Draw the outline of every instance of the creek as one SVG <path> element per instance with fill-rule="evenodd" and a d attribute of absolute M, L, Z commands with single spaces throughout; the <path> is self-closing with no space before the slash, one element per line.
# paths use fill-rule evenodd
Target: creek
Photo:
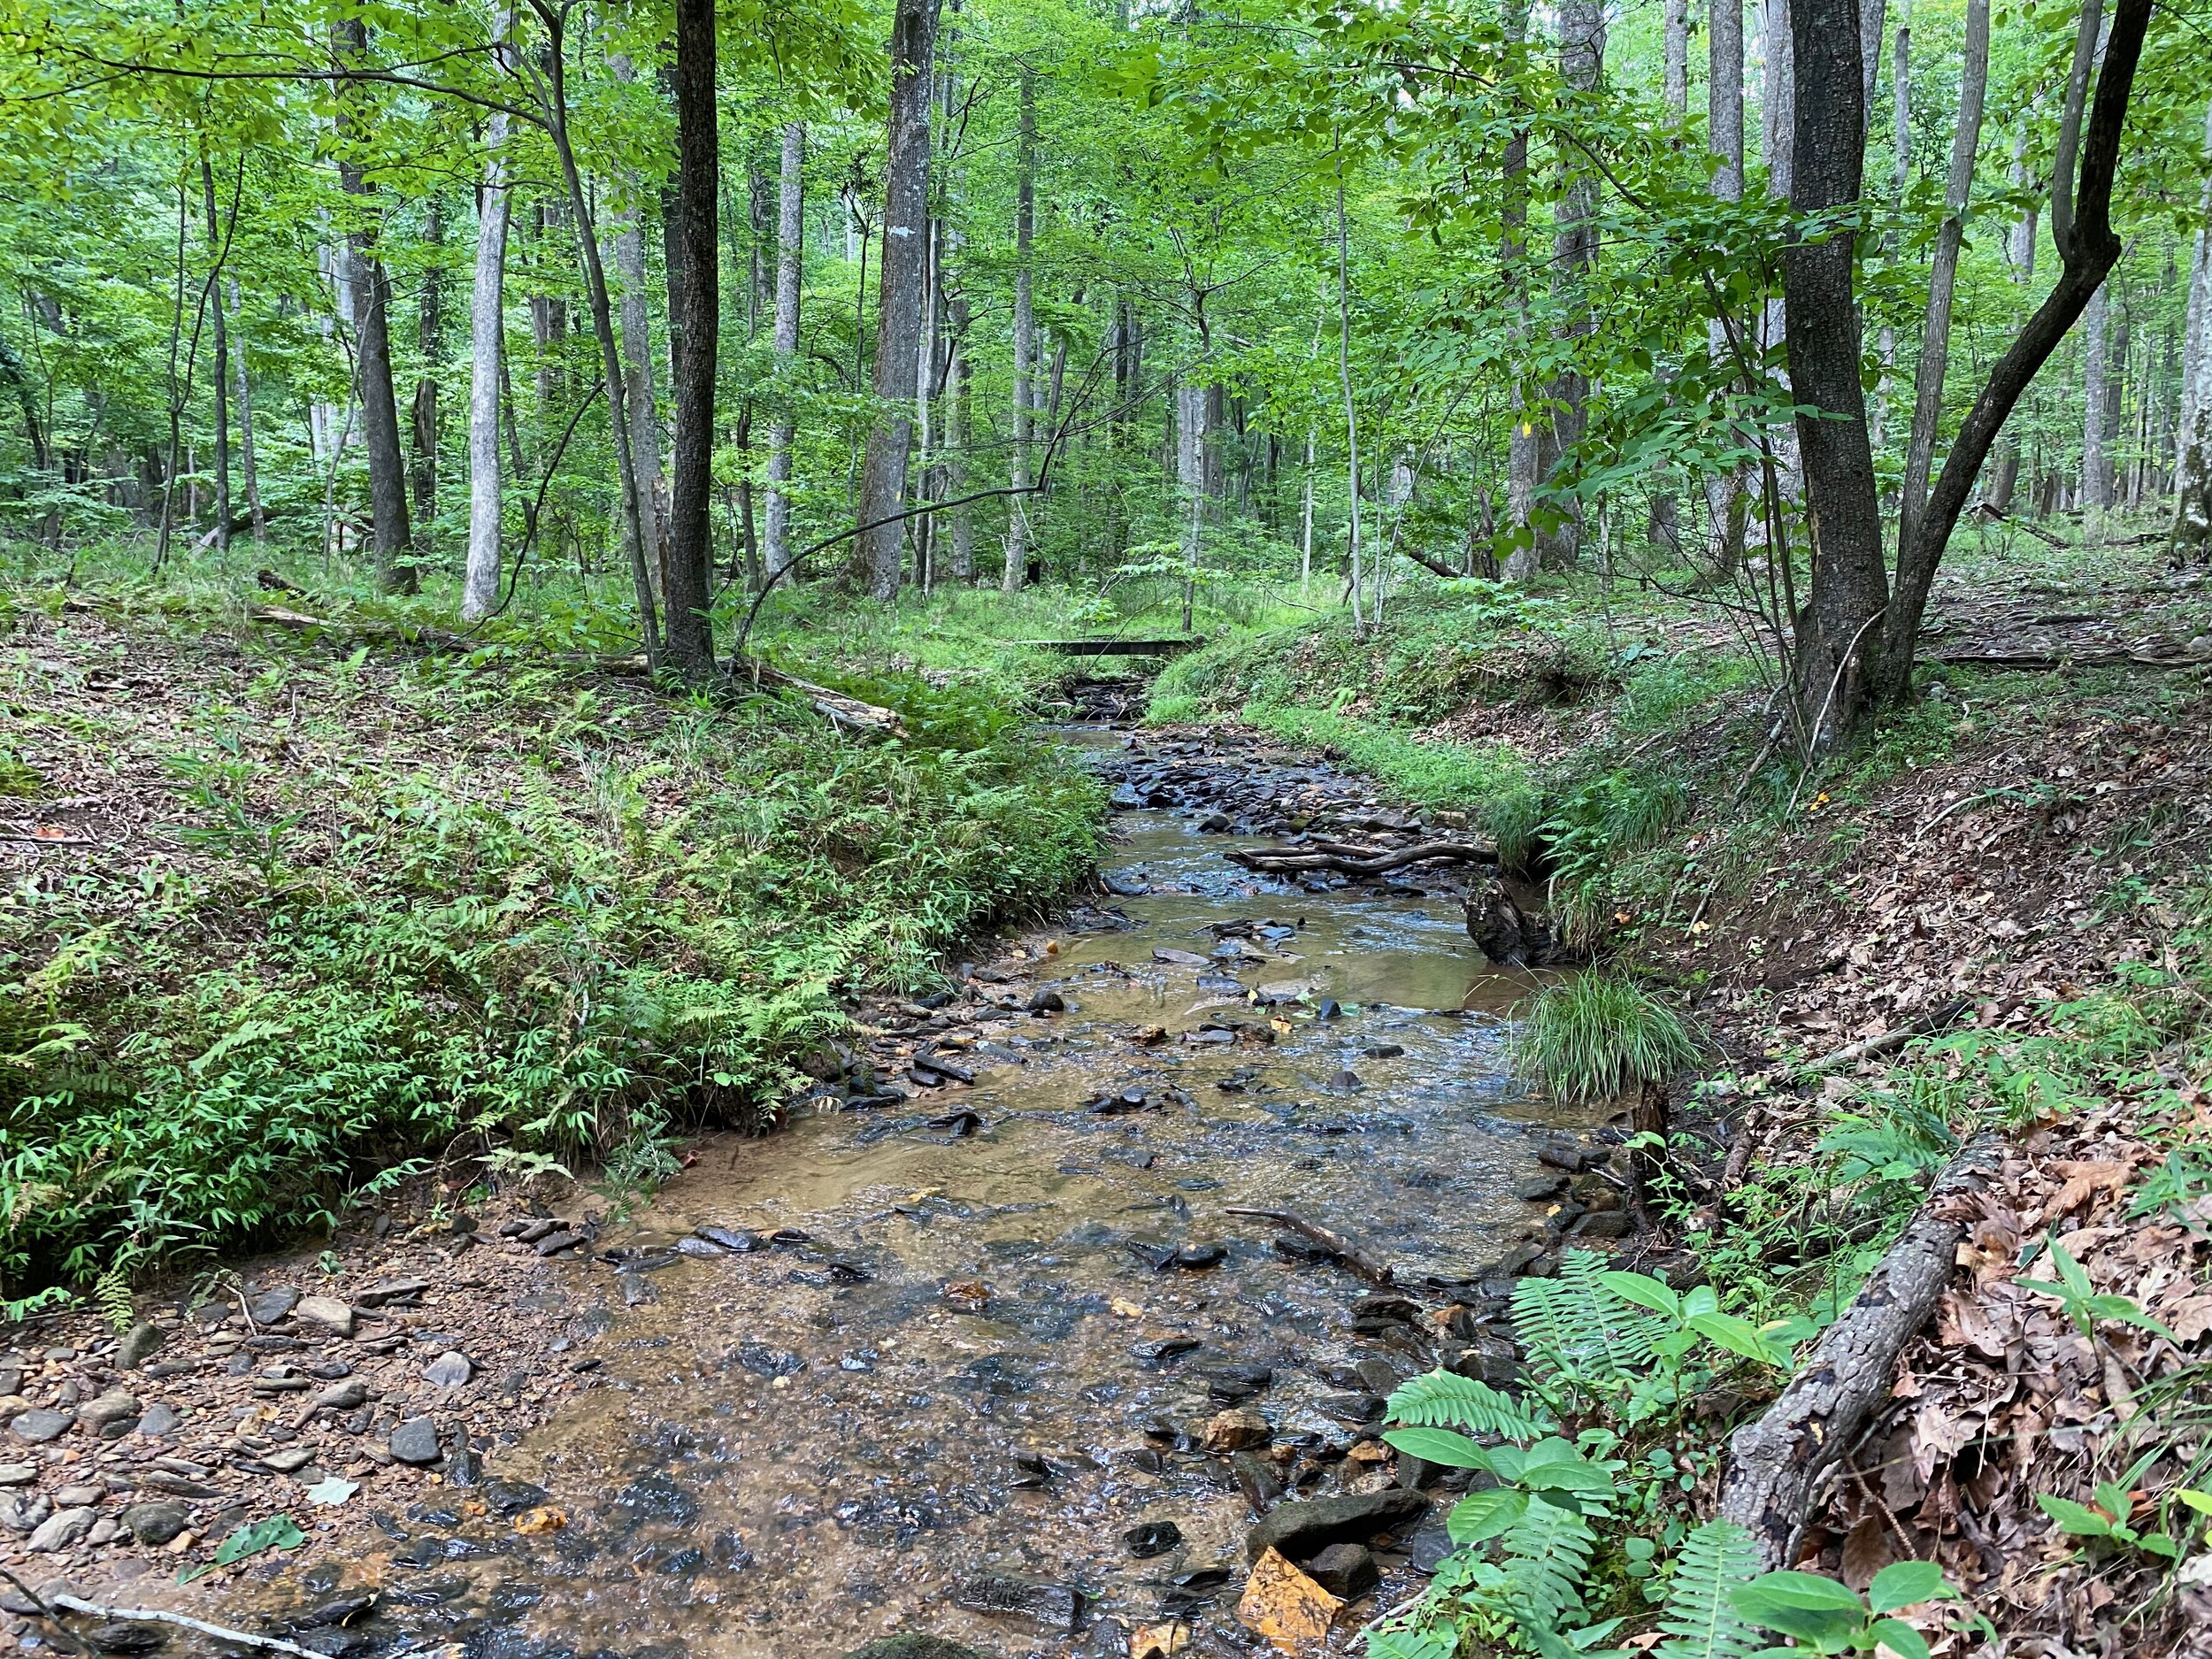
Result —
<path fill-rule="evenodd" d="M 485 1480 L 378 1517 L 355 1547 L 257 1594 L 309 1604 L 370 1586 L 380 1599 L 361 1651 L 458 1645 L 473 1659 L 595 1654 L 832 1659 L 887 1632 L 924 1630 L 1000 1653 L 1128 1653 L 1128 1631 L 1182 1617 L 1201 1633 L 1194 1652 L 1247 1652 L 1233 1615 L 1258 1505 L 1370 1489 L 1392 1479 L 1372 1437 L 1389 1387 L 1455 1352 L 1480 1361 L 1518 1244 L 1543 1213 L 1516 1193 L 1548 1175 L 1535 1153 L 1566 1125 L 1509 1078 L 1509 1010 L 1532 987 L 1474 949 L 1455 895 L 1407 883 L 1310 891 L 1229 864 L 1235 827 L 1280 815 L 1285 778 L 1357 810 L 1360 787 L 1313 764 L 1288 772 L 1230 754 L 1216 771 L 1263 793 L 1224 834 L 1204 802 L 1118 811 L 1106 900 L 1015 939 L 942 1010 L 903 1005 L 879 1048 L 949 1064 L 974 1078 L 865 1110 L 810 1110 L 768 1139 L 711 1138 L 651 1204 L 600 1236 L 601 1257 L 565 1271 L 565 1360 L 604 1379 L 540 1429 L 486 1455 Z M 1292 1236 L 1233 1207 L 1296 1212 L 1394 1264 L 1396 1286 L 1384 1292 Z M 1384 1585 L 1346 1624 L 1406 1593 L 1440 1538 L 1440 1504 L 1425 1528 L 1383 1552 Z M 1120 778 L 1173 758 L 1125 753 L 1122 733 L 1093 727 L 1066 733 Z M 1258 1442 L 1234 1457 L 1207 1450 L 1208 1428 L 1227 1409 L 1262 1414 Z M 978 1577 L 1027 1580 L 1034 1593 L 1019 1613 L 976 1610 Z M 758 1247 L 707 1257 L 673 1253 L 703 1225 Z M 1141 780 L 1118 801 L 1163 798 Z M 561 1524 L 516 1524 L 551 1508 Z"/>

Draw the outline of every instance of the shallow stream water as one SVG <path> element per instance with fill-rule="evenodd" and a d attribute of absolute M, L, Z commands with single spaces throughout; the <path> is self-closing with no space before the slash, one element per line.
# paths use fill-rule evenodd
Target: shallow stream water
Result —
<path fill-rule="evenodd" d="M 1254 1479 L 1319 1496 L 1387 1479 L 1361 1450 L 1387 1387 L 1433 1357 L 1421 1329 L 1353 1311 L 1374 1289 L 1340 1264 L 1290 1259 L 1273 1226 L 1231 1207 L 1288 1210 L 1356 1238 L 1427 1306 L 1465 1299 L 1537 1213 L 1515 1195 L 1555 1119 L 1523 1098 L 1507 1074 L 1508 1010 L 1531 987 L 1481 958 L 1452 899 L 1302 891 L 1238 871 L 1189 813 L 1124 811 L 1109 864 L 1133 888 L 1094 931 L 1038 932 L 1019 942 L 1003 1013 L 955 1028 L 938 1048 L 977 1078 L 886 1110 L 814 1112 L 765 1141 L 713 1140 L 646 1211 L 599 1241 L 630 1250 L 674 1243 L 703 1223 L 801 1240 L 645 1273 L 580 1263 L 565 1282 L 571 1353 L 605 1379 L 541 1430 L 487 1457 L 488 1484 L 382 1517 L 348 1560 L 318 1565 L 301 1598 L 379 1587 L 378 1643 L 491 1655 L 694 1654 L 741 1659 L 833 1659 L 888 1632 L 926 1630 L 1002 1654 L 1128 1653 L 1127 1631 L 1179 1615 L 1203 1634 L 1193 1651 L 1233 1652 Z M 952 1586 L 986 1572 L 1079 1590 L 1079 1629 L 963 1609 Z M 1200 1449 L 1204 1424 L 1231 1403 L 1265 1415 L 1277 1440 L 1239 1465 Z M 1179 1542 L 1141 1560 L 1128 1535 L 1171 1521 Z M 513 1510 L 557 1507 L 565 1525 L 518 1532 Z M 1065 1010 L 1032 1016 L 1025 999 L 1048 987 Z M 1093 1110 L 1130 1090 L 1142 1110 Z M 1070 739 L 1102 750 L 1118 740 L 1096 731 Z M 1247 988 L 1301 1001 L 1254 1007 Z"/>

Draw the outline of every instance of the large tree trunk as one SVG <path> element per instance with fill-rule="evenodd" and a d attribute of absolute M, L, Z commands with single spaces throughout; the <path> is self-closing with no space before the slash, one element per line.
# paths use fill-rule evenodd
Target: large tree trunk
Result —
<path fill-rule="evenodd" d="M 213 392 L 217 474 L 217 512 L 214 545 L 219 551 L 228 551 L 231 518 L 230 435 L 227 398 L 228 346 L 226 311 L 219 294 L 212 307 L 214 362 L 219 365 L 211 378 Z M 200 158 L 208 245 L 211 259 L 219 268 L 227 251 L 219 220 L 211 164 L 204 150 Z"/>
<path fill-rule="evenodd" d="M 805 150 L 805 125 L 795 120 L 783 128 L 779 179 L 778 243 L 772 343 L 778 372 L 787 383 L 780 388 L 779 411 L 772 422 L 764 534 L 766 575 L 771 580 L 781 575 L 792 559 L 789 487 L 792 479 L 795 426 L 789 402 L 794 391 L 788 381 L 797 358 L 803 270 L 803 165 Z"/>
<path fill-rule="evenodd" d="M 1989 54 L 1989 0 L 1968 0 L 1964 34 L 1960 105 L 1948 165 L 1945 217 L 1939 229 L 1930 281 L 1930 304 L 1916 373 L 1914 414 L 1909 439 L 1900 515 L 1899 546 L 1912 541 L 1924 504 L 1947 374 L 1955 285 L 1981 128 Z"/>
<path fill-rule="evenodd" d="M 624 182 L 626 203 L 617 218 L 614 242 L 615 262 L 621 286 L 618 311 L 631 447 L 642 508 L 641 525 L 645 564 L 657 596 L 665 602 L 669 555 L 664 492 L 643 231 L 643 183 L 634 173 Z M 634 79 L 634 67 L 626 55 L 617 55 L 611 64 L 617 80 L 626 82 Z"/>
<path fill-rule="evenodd" d="M 1018 134 L 1013 317 L 1013 438 L 1010 482 L 1009 518 L 1002 584 L 1003 593 L 1018 593 L 1025 580 L 1030 537 L 1031 445 L 1033 439 L 1036 356 L 1032 261 L 1034 219 L 1035 118 L 1033 72 L 1025 65 L 1020 71 L 1019 111 Z"/>
<path fill-rule="evenodd" d="M 245 342 L 237 326 L 242 312 L 239 286 L 234 280 L 227 280 L 227 303 L 231 321 L 229 334 L 234 365 L 236 401 L 238 409 L 239 455 L 253 539 L 257 547 L 266 540 L 266 517 L 258 489 L 252 398 Z"/>
<path fill-rule="evenodd" d="M 672 291 L 672 319 L 676 349 L 673 485 L 669 526 L 666 588 L 669 658 L 678 672 L 696 681 L 712 673 L 715 664 L 710 611 L 712 595 L 710 500 L 719 306 L 718 229 L 718 131 L 716 99 L 716 18 L 713 0 L 678 0 L 676 11 L 676 80 L 678 132 L 677 202 L 681 260 L 679 288 Z"/>
<path fill-rule="evenodd" d="M 2191 273 L 2183 362 L 2180 417 L 2177 424 L 2175 467 L 2176 510 L 2171 533 L 2172 549 L 2176 557 L 2201 562 L 2212 548 L 2212 230 L 2200 227 L 2196 234 Z M 2212 179 L 2207 179 L 2200 215 L 2212 226 Z M 2208 107 L 2206 143 L 2212 151 L 2212 106 Z"/>
<path fill-rule="evenodd" d="M 1586 287 L 1597 259 L 1598 179 L 1584 157 L 1568 150 L 1563 158 L 1564 181 L 1555 215 L 1552 273 L 1555 304 L 1563 319 L 1561 334 L 1571 351 L 1595 330 Z M 1574 92 L 1592 96 L 1601 87 L 1606 37 L 1602 0 L 1561 0 L 1558 52 L 1562 81 Z M 1578 368 L 1569 368 L 1555 377 L 1551 388 L 1554 406 L 1549 422 L 1540 425 L 1539 472 L 1548 474 L 1580 444 L 1586 425 L 1587 377 Z M 1557 526 L 1540 538 L 1537 555 L 1543 568 L 1571 569 L 1578 557 L 1582 527 L 1579 508 L 1564 502 Z"/>
<path fill-rule="evenodd" d="M 478 241 L 471 303 L 471 390 L 468 439 L 470 473 L 470 518 L 462 609 L 463 620 L 472 623 L 490 614 L 496 603 L 500 580 L 502 499 L 499 429 L 503 350 L 503 284 L 511 202 L 506 157 L 509 117 L 497 111 L 488 119 L 484 142 L 488 158 L 480 200 Z M 503 12 L 497 21 L 495 38 L 503 43 L 511 19 Z"/>
<path fill-rule="evenodd" d="M 895 598 L 900 583 L 907 463 L 913 436 L 912 408 L 918 371 L 930 159 L 931 66 L 937 9 L 931 0 L 897 0 L 890 45 L 891 86 L 885 180 L 884 229 L 873 390 L 879 404 L 869 433 L 856 506 L 856 584 L 881 602 Z"/>
<path fill-rule="evenodd" d="M 434 254 L 423 271 L 418 312 L 418 343 L 422 364 L 411 405 L 411 472 L 415 550 L 419 562 L 427 562 L 436 508 L 439 429 L 439 389 L 436 373 L 443 332 L 443 270 L 440 259 L 443 241 L 442 205 L 434 196 L 428 205 L 425 237 Z"/>
<path fill-rule="evenodd" d="M 1814 592 L 1796 622 L 1796 695 L 1809 750 L 1824 754 L 1850 735 L 1870 679 L 1874 631 L 1888 597 L 1865 402 L 1860 379 L 1861 334 L 1854 288 L 1854 241 L 1847 230 L 1791 246 L 1785 254 L 1786 326 L 1789 369 L 1795 402 L 1810 411 L 1798 419 L 1797 431 L 1807 500 Z M 1864 115 L 1858 12 L 1855 0 L 1796 0 L 1792 20 L 1795 90 L 1792 208 L 1801 219 L 1848 207 L 1859 201 L 1863 182 Z"/>
<path fill-rule="evenodd" d="M 1688 85 L 1688 0 L 1663 0 L 1663 81 L 1665 102 L 1677 117 L 1686 114 Z"/>
<path fill-rule="evenodd" d="M 406 475 L 395 397 L 388 328 L 389 286 L 387 273 L 376 254 L 376 211 L 371 205 L 375 193 L 358 163 L 347 152 L 357 137 L 357 123 L 342 83 L 338 121 L 342 146 L 338 165 L 342 190 L 355 202 L 354 219 L 345 240 L 348 274 L 356 309 L 357 381 L 369 478 L 374 557 L 380 581 L 388 593 L 413 593 L 418 581 L 411 559 Z M 356 65 L 367 51 L 366 25 L 357 11 L 334 22 L 334 47 L 342 65 Z"/>

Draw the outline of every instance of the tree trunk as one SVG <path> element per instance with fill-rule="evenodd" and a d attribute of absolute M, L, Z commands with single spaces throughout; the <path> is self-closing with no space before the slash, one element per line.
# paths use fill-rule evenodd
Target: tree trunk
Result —
<path fill-rule="evenodd" d="M 765 505 L 765 567 L 768 579 L 780 577 L 792 559 L 789 488 L 793 473 L 795 426 L 790 402 L 795 389 L 789 382 L 797 359 L 803 271 L 803 165 L 806 142 L 804 123 L 794 121 L 783 127 L 779 180 L 778 242 L 772 342 L 778 374 L 785 382 L 780 389 L 778 411 L 771 426 L 767 498 Z"/>
<path fill-rule="evenodd" d="M 1526 251 L 1528 131 L 1518 125 L 1509 133 L 1502 160 L 1501 236 L 1498 262 L 1508 304 L 1509 358 L 1517 369 L 1526 350 L 1530 327 Z M 1540 455 L 1534 425 L 1540 414 L 1530 407 L 1517 373 L 1508 442 L 1508 514 L 1512 542 L 1504 562 L 1503 578 L 1513 582 L 1525 581 L 1536 568 L 1534 511 Z M 1529 13 L 1529 0 L 1505 0 L 1504 27 L 1509 47 L 1518 50 L 1525 42 Z"/>
<path fill-rule="evenodd" d="M 432 551 L 432 531 L 436 511 L 437 457 L 439 436 L 439 388 L 436 374 L 443 333 L 443 268 L 440 261 L 444 239 L 442 205 L 434 196 L 428 204 L 425 239 L 434 252 L 423 273 L 418 314 L 418 346 L 423 364 L 411 405 L 411 471 L 415 552 L 419 562 L 426 563 Z"/>
<path fill-rule="evenodd" d="M 641 501 L 641 527 L 644 561 L 657 596 L 665 606 L 669 556 L 665 503 L 643 231 L 643 183 L 634 173 L 622 182 L 625 203 L 616 219 L 614 242 L 615 264 L 621 285 L 618 312 L 631 449 Z M 634 67 L 626 55 L 616 55 L 611 64 L 617 81 L 627 83 L 634 79 Z M 672 284 L 671 319 L 675 314 L 673 300 L 676 284 Z M 673 615 L 669 619 L 672 644 Z"/>
<path fill-rule="evenodd" d="M 1871 634 L 1888 597 L 1865 402 L 1860 379 L 1861 334 L 1854 289 L 1854 242 L 1847 230 L 1817 242 L 1795 242 L 1785 251 L 1785 311 L 1789 371 L 1795 403 L 1813 411 L 1797 419 L 1813 577 L 1812 600 L 1796 619 L 1796 695 L 1809 753 L 1826 754 L 1851 735 L 1870 677 Z M 1851 206 L 1862 195 L 1865 127 L 1856 0 L 1796 0 L 1792 21 L 1795 91 L 1792 208 L 1801 219 Z"/>
<path fill-rule="evenodd" d="M 1664 0 L 1663 10 L 1663 79 L 1664 98 L 1670 109 L 1678 117 L 1686 113 L 1688 86 L 1688 0 Z"/>
<path fill-rule="evenodd" d="M 2101 283 L 2088 302 L 2083 322 L 2083 369 L 2084 410 L 2080 496 L 2085 536 L 2101 534 L 2101 517 L 2112 505 L 2111 477 L 2108 449 L 2108 288 Z"/>
<path fill-rule="evenodd" d="M 418 582 L 411 557 L 406 474 L 396 406 L 388 328 L 389 285 L 386 271 L 375 255 L 377 215 L 371 204 L 375 193 L 359 165 L 342 149 L 338 165 L 342 189 L 354 203 L 354 219 L 346 238 L 349 278 L 355 300 L 358 390 L 369 477 L 374 555 L 380 586 L 388 593 L 412 594 Z M 334 52 L 342 65 L 357 65 L 367 50 L 366 26 L 357 9 L 333 24 Z M 341 96 L 338 121 L 341 143 L 349 148 L 358 136 L 349 98 Z"/>
<path fill-rule="evenodd" d="M 1018 591 L 1025 580 L 1030 537 L 1028 488 L 1032 482 L 1030 447 L 1033 439 L 1036 351 L 1032 267 L 1034 220 L 1035 123 L 1033 73 L 1025 65 L 1021 69 L 1018 138 L 1013 314 L 1013 434 L 1008 530 L 1001 591 L 1010 595 Z"/>
<path fill-rule="evenodd" d="M 680 288 L 672 291 L 672 331 L 675 338 L 673 480 L 669 527 L 666 588 L 669 659 L 677 671 L 695 682 L 712 674 L 715 662 L 710 611 L 713 592 L 710 511 L 715 394 L 718 357 L 718 118 L 716 100 L 716 16 L 713 0 L 678 0 L 675 20 L 678 152 L 676 194 L 681 257 Z"/>
<path fill-rule="evenodd" d="M 2008 235 L 2007 259 L 2016 281 L 2024 287 L 2033 279 L 2038 217 L 2037 204 L 2032 198 Z M 2003 436 L 1998 464 L 1987 486 L 1985 499 L 2000 513 L 2009 512 L 2015 493 L 2022 458 L 2020 434 L 2016 431 L 2008 431 Z M 2024 114 L 2013 142 L 2010 180 L 2014 188 L 2024 194 L 2030 180 L 2025 162 L 2028 138 L 2027 119 Z"/>
<path fill-rule="evenodd" d="M 219 294 L 212 307 L 214 359 L 218 366 L 211 377 L 216 439 L 217 505 L 214 544 L 219 551 L 228 551 L 230 535 L 231 509 L 229 419 L 227 402 L 228 346 L 226 311 Z M 208 243 L 211 259 L 219 270 L 227 254 L 219 220 L 211 165 L 204 150 L 200 158 Z"/>
<path fill-rule="evenodd" d="M 1555 307 L 1563 319 L 1559 334 L 1571 351 L 1596 329 L 1585 287 L 1597 259 L 1598 177 L 1578 153 L 1563 147 L 1563 188 L 1555 216 L 1555 244 L 1552 275 Z M 1560 74 L 1573 92 L 1593 96 L 1601 87 L 1606 37 L 1602 0 L 1562 0 L 1558 13 Z M 1547 476 L 1581 442 L 1586 424 L 1587 379 L 1579 368 L 1570 367 L 1555 377 L 1550 388 L 1554 405 L 1548 421 L 1539 423 L 1537 472 Z M 1578 556 L 1582 528 L 1579 508 L 1563 500 L 1556 526 L 1537 538 L 1538 562 L 1545 569 L 1571 569 Z"/>
<path fill-rule="evenodd" d="M 2181 414 L 2177 426 L 2175 464 L 2176 511 L 2170 537 L 2176 557 L 2201 563 L 2212 549 L 2212 231 L 2200 227 L 2195 236 L 2184 346 Z M 2212 225 L 2212 179 L 2207 179 L 2200 216 Z M 2208 150 L 2212 150 L 2212 106 L 2208 107 L 2206 141 Z"/>
<path fill-rule="evenodd" d="M 1709 145 L 1719 160 L 1710 187 L 1716 199 L 1734 203 L 1742 200 L 1745 169 L 1744 54 L 1742 0 L 1723 0 L 1710 8 L 1709 19 Z M 1743 555 L 1746 478 L 1740 469 L 1707 480 L 1708 557 L 1713 572 L 1724 579 L 1735 571 Z M 1723 323 L 1717 318 L 1709 324 L 1709 351 L 1717 359 L 1725 358 L 1731 349 Z"/>
<path fill-rule="evenodd" d="M 855 582 L 879 602 L 894 599 L 900 585 L 903 508 L 918 362 L 930 154 L 931 68 L 936 14 L 932 0 L 897 0 L 890 46 L 891 85 L 885 180 L 884 227 L 873 388 L 879 405 L 870 430 L 858 494 Z"/>
<path fill-rule="evenodd" d="M 1901 218 L 1909 176 L 1911 89 L 1910 69 L 1910 0 L 1904 0 L 1900 22 L 1895 34 L 1893 58 L 1893 133 L 1892 211 Z M 1877 451 L 1885 446 L 1887 411 L 1893 383 L 1896 356 L 1895 326 L 1885 319 L 1878 333 L 1877 356 L 1880 367 L 1876 393 L 1870 411 L 1870 442 Z M 1883 234 L 1884 262 L 1893 266 L 1898 257 L 1898 234 L 1893 224 Z M 1870 90 L 1863 104 L 1870 120 L 1872 104 Z M 1874 77 L 1870 68 L 1863 75 L 1870 88 Z M 1869 37 L 1862 17 L 1862 44 Z"/>
<path fill-rule="evenodd" d="M 1903 479 L 1898 543 L 1901 547 L 1913 539 L 1924 504 L 1948 364 L 1950 326 L 1955 280 L 1981 128 L 1989 54 L 1989 0 L 1967 0 L 1960 105 L 1948 165 L 1945 217 L 1939 229 L 1930 281 L 1930 304 L 1916 377 L 1915 404 Z"/>
<path fill-rule="evenodd" d="M 462 609 L 463 621 L 473 623 L 490 614 L 497 601 L 500 577 L 502 498 L 499 442 L 500 392 L 503 376 L 503 285 L 511 201 L 506 156 L 510 117 L 497 111 L 488 119 L 484 141 L 488 160 L 480 196 L 478 241 L 471 302 L 471 389 L 468 440 L 470 472 L 470 518 Z M 502 11 L 495 23 L 495 54 L 503 59 L 512 14 Z"/>
<path fill-rule="evenodd" d="M 1347 463 L 1351 605 L 1355 629 L 1363 633 L 1365 625 L 1361 604 L 1363 553 L 1359 454 L 1356 396 L 1349 359 L 1348 265 L 1348 232 L 1342 167 L 1340 158 L 1336 184 L 1338 244 L 1338 300 L 1340 331 L 1339 369 L 1347 427 Z M 1186 596 L 1187 633 L 1189 602 Z"/>
<path fill-rule="evenodd" d="M 230 339 L 234 363 L 239 435 L 239 454 L 253 539 L 257 547 L 266 541 L 266 518 L 258 488 L 251 391 L 245 342 L 237 326 L 242 311 L 239 286 L 234 280 L 227 280 L 227 303 L 231 317 Z"/>

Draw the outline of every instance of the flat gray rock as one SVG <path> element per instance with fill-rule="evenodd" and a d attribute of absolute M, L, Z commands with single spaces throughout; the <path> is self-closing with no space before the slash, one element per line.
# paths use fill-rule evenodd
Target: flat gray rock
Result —
<path fill-rule="evenodd" d="M 324 1296 L 311 1296 L 302 1299 L 294 1311 L 298 1318 L 323 1327 L 337 1336 L 349 1338 L 354 1333 L 356 1318 L 352 1307 L 342 1300 Z"/>
<path fill-rule="evenodd" d="M 426 1366 L 423 1374 L 426 1380 L 441 1388 L 455 1388 L 469 1383 L 474 1373 L 474 1367 L 467 1356 L 457 1350 L 449 1350 L 440 1355 Z"/>
<path fill-rule="evenodd" d="M 427 1417 L 419 1417 L 403 1421 L 391 1432 L 387 1448 L 396 1460 L 418 1467 L 429 1465 L 439 1461 L 442 1453 L 434 1423 Z"/>
<path fill-rule="evenodd" d="M 165 1545 L 174 1540 L 190 1523 L 189 1507 L 180 1502 L 156 1501 L 130 1505 L 121 1512 L 120 1519 L 139 1544 L 156 1547 Z"/>
<path fill-rule="evenodd" d="M 73 1548 L 90 1531 L 96 1518 L 95 1511 L 89 1506 L 58 1509 L 32 1532 L 27 1542 L 27 1548 L 34 1553 L 48 1553 Z"/>
<path fill-rule="evenodd" d="M 17 1439 L 31 1444 L 44 1444 L 56 1440 L 68 1432 L 76 1421 L 73 1414 L 42 1408 L 22 1413 L 12 1420 L 11 1430 Z"/>

